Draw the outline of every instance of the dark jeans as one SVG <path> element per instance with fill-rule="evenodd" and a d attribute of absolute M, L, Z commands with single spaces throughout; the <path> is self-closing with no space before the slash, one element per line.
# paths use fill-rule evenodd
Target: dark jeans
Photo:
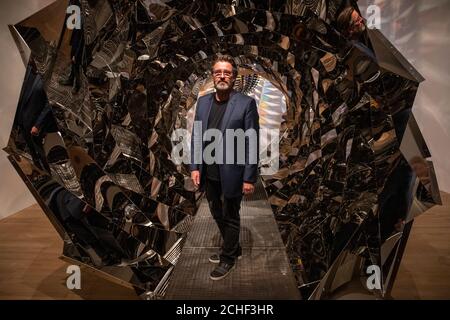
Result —
<path fill-rule="evenodd" d="M 381 244 L 395 232 L 395 226 L 399 219 L 403 220 L 407 217 L 408 211 L 411 205 L 413 195 L 410 194 L 411 185 L 414 181 L 415 176 L 411 168 L 404 158 L 401 161 L 388 178 L 384 187 L 379 196 L 379 202 L 380 212 L 379 216 L 380 222 L 380 226 Z"/>
<path fill-rule="evenodd" d="M 225 198 L 223 195 L 220 181 L 209 180 L 207 177 L 205 187 L 206 195 L 211 213 L 216 222 L 221 234 L 223 241 L 220 257 L 220 260 L 229 264 L 234 264 L 235 260 L 242 250 L 239 243 L 240 223 L 240 217 L 239 213 L 242 196 L 234 198 Z"/>
<path fill-rule="evenodd" d="M 50 168 L 48 164 L 46 159 L 45 154 L 42 143 L 43 136 L 42 133 L 38 136 L 34 136 L 27 132 L 23 132 L 24 138 L 29 150 L 34 165 L 36 165 L 39 169 L 46 170 L 50 173 Z"/>

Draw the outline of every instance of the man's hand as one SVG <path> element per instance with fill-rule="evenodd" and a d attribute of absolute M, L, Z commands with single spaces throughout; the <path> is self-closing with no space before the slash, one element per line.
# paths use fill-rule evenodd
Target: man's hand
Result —
<path fill-rule="evenodd" d="M 196 187 L 198 188 L 200 183 L 200 171 L 198 170 L 196 170 L 191 172 L 191 179 L 192 179 L 195 186 Z"/>
<path fill-rule="evenodd" d="M 245 182 L 243 184 L 243 191 L 244 195 L 248 195 L 253 193 L 254 191 L 254 184 Z"/>
<path fill-rule="evenodd" d="M 92 210 L 92 208 L 88 205 L 87 204 L 83 207 L 82 212 L 86 214 L 87 214 L 91 212 Z"/>
<path fill-rule="evenodd" d="M 37 136 L 38 136 L 39 132 L 39 129 L 37 127 L 33 126 L 30 132 L 32 134 L 30 135 Z"/>
<path fill-rule="evenodd" d="M 394 229 L 398 232 L 402 231 L 404 227 L 405 223 L 406 222 L 402 219 L 398 219 L 398 220 L 394 227 L 396 228 Z"/>

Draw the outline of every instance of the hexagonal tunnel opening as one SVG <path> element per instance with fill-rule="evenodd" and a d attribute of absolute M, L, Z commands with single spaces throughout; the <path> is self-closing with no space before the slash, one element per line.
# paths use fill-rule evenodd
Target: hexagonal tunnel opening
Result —
<path fill-rule="evenodd" d="M 79 6 L 81 29 L 68 30 L 66 21 L 77 22 L 76 10 L 66 13 L 67 1 L 60 0 L 10 28 L 27 68 L 25 79 L 7 151 L 10 160 L 64 241 L 63 258 L 99 271 L 112 280 L 135 289 L 146 297 L 162 297 L 202 196 L 192 188 L 188 166 L 171 162 L 171 133 L 178 128 L 190 129 L 197 99 L 212 90 L 210 63 L 217 53 L 232 55 L 240 69 L 235 89 L 255 98 L 258 102 L 261 126 L 280 129 L 278 158 L 279 170 L 274 174 L 262 177 L 262 182 L 279 228 L 299 290 L 305 299 L 339 298 L 362 289 L 381 297 L 389 295 L 414 217 L 441 201 L 429 152 L 411 111 L 418 86 L 423 79 L 378 30 L 366 30 L 359 42 L 350 41 L 337 30 L 336 18 L 342 9 L 351 4 L 357 11 L 354 1 L 332 1 L 326 6 L 320 1 L 105 1 L 71 1 L 69 5 Z M 369 287 L 373 270 L 379 270 L 381 280 Z M 52 17 L 45 25 L 37 23 L 36 14 Z"/>

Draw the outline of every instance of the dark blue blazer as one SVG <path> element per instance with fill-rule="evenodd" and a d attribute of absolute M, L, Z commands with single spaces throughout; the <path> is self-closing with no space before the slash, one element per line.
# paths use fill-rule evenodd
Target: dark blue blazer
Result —
<path fill-rule="evenodd" d="M 29 135 L 33 126 L 37 127 L 40 131 L 40 135 L 50 132 L 54 132 L 58 131 L 57 125 L 55 120 L 46 94 L 43 81 L 41 77 L 38 73 L 33 71 L 31 65 L 29 64 L 26 70 L 25 78 L 14 120 L 14 125 L 20 127 L 25 131 L 24 134 Z"/>
<path fill-rule="evenodd" d="M 258 174 L 259 148 L 259 117 L 255 100 L 252 98 L 234 90 L 231 93 L 221 125 L 220 130 L 221 130 L 224 144 L 223 153 L 224 164 L 219 164 L 219 171 L 221 179 L 222 191 L 226 198 L 237 197 L 242 195 L 242 188 L 243 182 L 256 183 Z M 245 156 L 245 164 L 238 164 L 236 160 L 237 154 L 237 143 L 235 143 L 234 152 L 234 163 L 230 164 L 225 164 L 226 154 L 226 138 L 225 129 L 241 129 L 245 131 L 249 129 L 255 129 L 257 138 L 256 153 L 257 160 L 255 164 L 249 164 L 249 152 L 248 139 L 246 139 Z M 202 135 L 207 130 L 208 120 L 215 93 L 211 93 L 198 98 L 195 116 L 195 121 L 201 121 Z M 196 140 L 201 139 L 202 145 L 202 156 L 205 146 L 205 142 L 202 137 L 198 137 L 193 128 L 191 139 L 191 163 L 190 167 L 191 171 L 200 170 L 200 190 L 204 191 L 205 175 L 203 156 L 200 164 L 195 164 L 194 159 L 194 145 Z"/>

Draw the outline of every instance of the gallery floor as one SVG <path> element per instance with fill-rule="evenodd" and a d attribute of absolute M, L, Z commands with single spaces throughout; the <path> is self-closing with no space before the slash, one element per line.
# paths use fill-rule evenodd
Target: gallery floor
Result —
<path fill-rule="evenodd" d="M 56 232 L 38 205 L 34 205 L 0 221 L 0 299 L 138 299 L 133 290 L 117 285 L 88 272 L 82 272 L 82 286 L 80 290 L 69 290 L 66 286 L 66 272 L 67 264 L 58 258 L 62 251 L 62 243 Z M 442 193 L 443 206 L 437 206 L 416 219 L 412 231 L 392 295 L 394 299 L 450 299 L 450 276 L 448 272 L 450 268 L 450 194 Z"/>

